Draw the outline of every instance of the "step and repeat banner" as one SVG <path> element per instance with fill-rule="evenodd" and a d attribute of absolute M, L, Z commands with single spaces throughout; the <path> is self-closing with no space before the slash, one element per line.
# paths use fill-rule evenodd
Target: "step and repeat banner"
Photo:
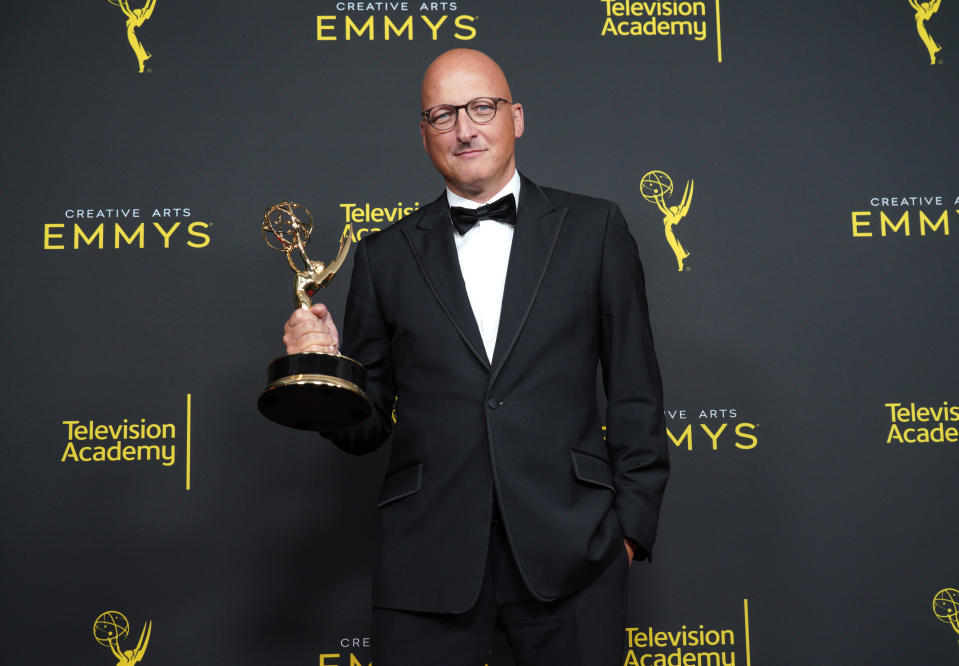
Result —
<path fill-rule="evenodd" d="M 665 382 L 667 434 L 673 467 L 653 562 L 632 566 L 625 666 L 959 664 L 959 316 L 956 309 L 959 219 L 959 0 L 771 3 L 757 0 L 440 2 L 86 0 L 4 4 L 0 43 L 4 89 L 3 305 L 7 379 L 2 405 L 4 662 L 53 664 L 266 664 L 280 666 L 369 666 L 369 604 L 377 496 L 389 451 L 352 458 L 317 436 L 269 423 L 255 408 L 292 305 L 293 272 L 259 235 L 263 210 L 287 198 L 309 207 L 316 222 L 308 251 L 314 260 L 332 260 L 344 232 L 362 240 L 443 192 L 418 136 L 419 82 L 427 63 L 449 47 L 479 48 L 500 61 L 526 114 L 526 134 L 517 144 L 518 166 L 535 182 L 612 199 L 622 206 L 644 262 L 653 328 Z M 351 260 L 320 297 L 342 321 Z M 488 664 L 513 664 L 503 637 L 495 637 Z"/>

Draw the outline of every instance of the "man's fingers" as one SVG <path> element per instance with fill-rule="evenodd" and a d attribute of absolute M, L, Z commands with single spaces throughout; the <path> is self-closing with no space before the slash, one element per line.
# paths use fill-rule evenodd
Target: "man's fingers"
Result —
<path fill-rule="evenodd" d="M 338 342 L 338 333 L 332 316 L 325 304 L 318 303 L 311 306 L 311 312 L 318 318 L 321 323 L 325 325 L 329 334 L 334 338 L 334 342 Z"/>
<path fill-rule="evenodd" d="M 315 332 L 310 332 L 298 337 L 297 340 L 300 346 L 319 345 L 331 346 L 334 342 L 333 338 L 326 331 L 319 331 Z"/>
<path fill-rule="evenodd" d="M 312 325 L 317 326 L 319 322 L 318 318 L 309 311 L 302 308 L 297 308 L 291 315 L 283 328 L 288 331 L 296 327 L 304 325 Z"/>
<path fill-rule="evenodd" d="M 303 349 L 301 349 L 297 352 L 288 352 L 291 353 L 318 352 L 332 354 L 336 353 L 336 345 L 311 345 Z"/>
<path fill-rule="evenodd" d="M 316 303 L 308 310 L 301 308 L 296 309 L 285 323 L 283 341 L 289 354 L 313 351 L 328 353 L 336 353 L 339 343 L 338 332 L 329 311 L 324 304 Z"/>
<path fill-rule="evenodd" d="M 309 319 L 302 321 L 290 321 L 284 328 L 285 333 L 297 337 L 309 332 L 328 332 L 328 327 L 310 314 Z"/>
<path fill-rule="evenodd" d="M 335 348 L 335 340 L 325 331 L 319 332 L 309 332 L 299 336 L 294 337 L 289 335 L 284 336 L 283 340 L 288 353 L 300 353 L 306 351 L 316 351 L 329 352 L 331 348 Z"/>

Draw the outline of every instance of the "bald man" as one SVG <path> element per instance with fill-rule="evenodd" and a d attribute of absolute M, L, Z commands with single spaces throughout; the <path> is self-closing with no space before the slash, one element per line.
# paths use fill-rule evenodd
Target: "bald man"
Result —
<path fill-rule="evenodd" d="M 520 664 L 538 666 L 611 666 L 623 664 L 627 571 L 634 558 L 649 558 L 668 472 L 661 384 L 648 318 L 643 275 L 635 243 L 617 206 L 611 202 L 538 186 L 515 170 L 515 143 L 525 129 L 523 106 L 514 101 L 505 76 L 494 60 L 475 50 L 455 49 L 433 60 L 423 77 L 420 128 L 424 148 L 447 186 L 438 199 L 358 244 L 344 321 L 342 352 L 366 365 L 373 417 L 355 430 L 323 434 L 344 450 L 358 455 L 376 449 L 392 434 L 391 458 L 378 503 L 380 544 L 373 584 L 373 660 L 376 666 L 479 666 L 485 662 L 494 626 L 502 627 Z M 291 315 L 283 337 L 289 353 L 339 350 L 339 335 L 328 309 L 319 304 Z M 596 393 L 597 368 L 601 368 L 607 406 L 602 419 Z"/>

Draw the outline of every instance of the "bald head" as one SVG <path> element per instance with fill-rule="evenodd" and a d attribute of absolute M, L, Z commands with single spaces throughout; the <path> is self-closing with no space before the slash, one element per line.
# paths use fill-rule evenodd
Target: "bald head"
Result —
<path fill-rule="evenodd" d="M 505 187 L 515 172 L 514 145 L 525 129 L 522 104 L 514 103 L 503 71 L 489 56 L 476 50 L 455 49 L 444 53 L 430 64 L 424 75 L 421 92 L 421 108 L 424 112 L 446 104 L 446 116 L 455 118 L 454 126 L 443 129 L 434 128 L 426 118 L 419 123 L 423 144 L 434 166 L 454 193 L 481 203 Z M 491 120 L 475 121 L 463 106 L 472 101 L 485 99 L 484 109 L 492 105 L 494 115 Z"/>
<path fill-rule="evenodd" d="M 441 103 L 464 103 L 473 97 L 462 97 L 469 90 L 475 90 L 478 86 L 485 90 L 484 95 L 512 100 L 511 93 L 504 73 L 497 63 L 485 53 L 471 49 L 453 49 L 442 54 L 431 63 L 424 74 L 421 90 L 421 108 L 426 109 Z"/>

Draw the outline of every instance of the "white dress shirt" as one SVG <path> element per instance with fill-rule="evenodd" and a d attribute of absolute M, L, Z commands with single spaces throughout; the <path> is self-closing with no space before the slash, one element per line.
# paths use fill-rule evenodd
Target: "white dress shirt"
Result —
<path fill-rule="evenodd" d="M 492 361 L 500 317 L 507 270 L 514 230 L 514 225 L 483 218 L 462 236 L 454 229 L 453 233 L 460 266 L 469 300 L 483 341 L 488 360 Z M 506 186 L 487 201 L 482 203 L 474 202 L 456 195 L 447 188 L 447 197 L 450 206 L 472 209 L 477 208 L 512 193 L 519 209 L 520 178 L 518 172 L 514 170 L 513 176 Z"/>

